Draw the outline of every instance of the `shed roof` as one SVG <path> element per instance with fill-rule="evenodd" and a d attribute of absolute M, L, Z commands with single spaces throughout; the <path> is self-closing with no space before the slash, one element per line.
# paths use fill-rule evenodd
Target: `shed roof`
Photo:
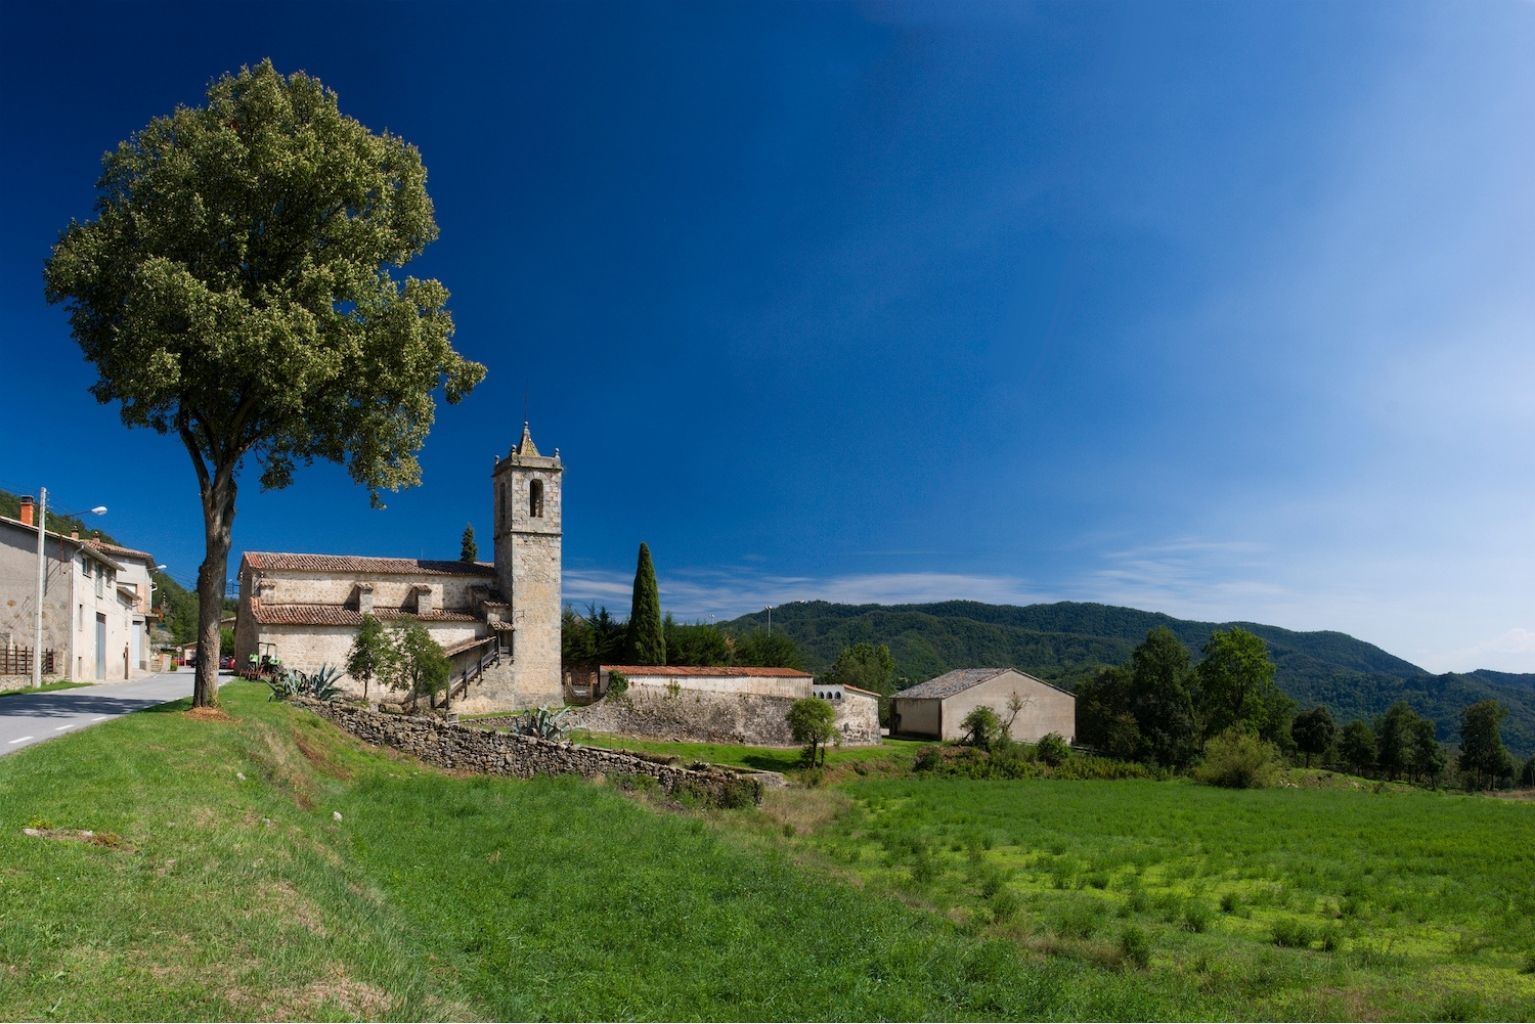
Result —
<path fill-rule="evenodd" d="M 356 573 L 379 575 L 477 576 L 495 577 L 494 563 L 382 557 L 311 554 L 276 552 L 247 552 L 244 557 L 246 563 L 257 570 Z"/>
<path fill-rule="evenodd" d="M 1010 671 L 1034 682 L 1070 695 L 1068 691 L 1016 669 L 1008 667 L 956 669 L 892 695 L 896 699 L 943 699 L 982 684 Z"/>

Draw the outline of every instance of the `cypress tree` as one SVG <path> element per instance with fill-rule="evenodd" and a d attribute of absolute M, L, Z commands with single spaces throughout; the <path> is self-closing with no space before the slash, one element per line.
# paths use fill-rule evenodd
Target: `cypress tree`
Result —
<path fill-rule="evenodd" d="M 637 567 L 634 580 L 631 610 L 628 626 L 628 645 L 631 662 L 637 665 L 666 665 L 665 641 L 657 582 L 650 552 L 646 544 L 642 543 L 639 548 Z"/>
<path fill-rule="evenodd" d="M 472 524 L 467 524 L 461 538 L 461 546 L 460 561 L 471 563 L 477 561 L 477 545 Z"/>

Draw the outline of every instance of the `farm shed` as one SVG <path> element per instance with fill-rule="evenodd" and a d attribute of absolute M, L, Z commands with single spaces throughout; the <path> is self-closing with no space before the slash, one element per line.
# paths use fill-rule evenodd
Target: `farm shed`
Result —
<path fill-rule="evenodd" d="M 959 740 L 965 735 L 961 723 L 973 708 L 984 705 L 992 708 L 1003 722 L 1008 721 L 1010 700 L 1015 694 L 1022 703 L 1009 733 L 1014 740 L 1033 742 L 1052 731 L 1073 742 L 1075 735 L 1075 698 L 1071 693 L 1013 668 L 957 669 L 894 694 L 891 698 L 891 732 L 947 740 Z"/>

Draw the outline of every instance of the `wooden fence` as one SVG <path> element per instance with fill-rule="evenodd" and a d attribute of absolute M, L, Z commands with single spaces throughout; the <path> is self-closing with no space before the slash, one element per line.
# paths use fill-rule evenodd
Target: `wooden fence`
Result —
<path fill-rule="evenodd" d="M 33 670 L 33 657 L 34 649 L 29 647 L 11 647 L 0 650 L 0 675 L 30 675 Z M 55 673 L 55 652 L 50 649 L 43 652 L 43 675 L 50 675 Z"/>

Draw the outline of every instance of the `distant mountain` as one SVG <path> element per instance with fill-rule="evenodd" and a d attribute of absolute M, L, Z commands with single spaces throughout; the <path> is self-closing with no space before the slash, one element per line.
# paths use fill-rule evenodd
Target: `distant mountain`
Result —
<path fill-rule="evenodd" d="M 772 628 L 790 635 L 806 652 L 811 670 L 827 667 L 845 645 L 860 642 L 887 643 L 895 659 L 898 673 L 918 682 L 957 667 L 1010 665 L 1072 689 L 1103 666 L 1122 663 L 1152 627 L 1167 626 L 1196 657 L 1213 631 L 1238 624 L 1265 639 L 1277 667 L 1277 683 L 1302 706 L 1325 704 L 1340 721 L 1377 716 L 1396 700 L 1406 700 L 1416 711 L 1434 721 L 1441 741 L 1458 743 L 1460 710 L 1479 700 L 1496 697 L 1510 709 L 1502 729 L 1506 745 L 1522 757 L 1535 751 L 1535 675 L 1482 670 L 1434 675 L 1375 646 L 1336 631 L 1299 632 L 1257 623 L 1211 623 L 1177 619 L 1168 615 L 1100 604 L 1065 602 L 1020 607 L 953 601 L 918 605 L 852 605 L 799 601 L 773 608 Z M 766 626 L 766 613 L 753 613 L 723 625 L 734 631 Z"/>

